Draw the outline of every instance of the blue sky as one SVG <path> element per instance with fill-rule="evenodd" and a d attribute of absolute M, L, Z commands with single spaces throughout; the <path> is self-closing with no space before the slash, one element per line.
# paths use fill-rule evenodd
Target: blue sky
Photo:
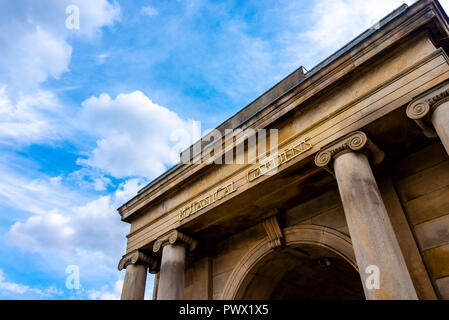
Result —
<path fill-rule="evenodd" d="M 173 164 L 180 147 L 192 141 L 176 141 L 176 130 L 191 130 L 193 121 L 200 121 L 202 131 L 215 127 L 302 64 L 308 70 L 404 2 L 395 0 L 239 1 L 176 0 L 171 1 L 79 0 L 1 0 L 0 5 L 0 299 L 119 299 L 124 276 L 116 267 L 125 249 L 125 238 L 130 226 L 120 221 L 116 208 L 134 196 L 139 189 Z M 72 4 L 80 9 L 80 29 L 66 29 L 66 7 Z M 66 287 L 66 268 L 71 265 L 79 266 L 81 287 L 77 290 Z M 146 298 L 151 298 L 153 278 L 149 275 Z"/>

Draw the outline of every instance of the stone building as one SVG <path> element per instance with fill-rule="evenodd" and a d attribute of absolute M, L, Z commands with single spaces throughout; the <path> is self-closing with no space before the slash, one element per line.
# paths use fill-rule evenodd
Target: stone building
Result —
<path fill-rule="evenodd" d="M 121 299 L 143 299 L 147 272 L 155 273 L 154 299 L 449 299 L 449 57 L 449 19 L 437 0 L 421 0 L 410 6 L 403 5 L 305 74 L 301 67 L 222 124 L 216 130 L 235 129 L 212 143 L 200 143 L 200 152 L 187 152 L 189 163 L 181 162 L 156 179 L 118 209 L 122 220 L 130 224 L 126 253 L 119 262 L 119 270 L 127 269 Z M 202 157 L 207 154 L 217 159 L 243 145 L 247 160 L 253 146 L 240 137 L 248 129 L 277 129 L 278 151 L 276 158 L 258 157 L 257 163 L 231 164 L 207 164 Z M 223 154 L 210 153 L 214 145 L 225 146 Z M 264 147 L 258 140 L 257 149 Z"/>

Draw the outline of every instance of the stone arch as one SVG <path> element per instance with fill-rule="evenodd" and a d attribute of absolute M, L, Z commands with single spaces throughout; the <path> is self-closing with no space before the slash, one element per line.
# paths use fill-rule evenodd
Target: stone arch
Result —
<path fill-rule="evenodd" d="M 346 235 L 336 230 L 322 226 L 312 225 L 299 225 L 286 228 L 283 231 L 286 247 L 303 244 L 323 247 L 342 257 L 344 259 L 358 271 L 353 248 L 350 238 Z M 222 294 L 222 299 L 228 300 L 239 299 L 238 295 L 240 288 L 250 282 L 252 278 L 250 272 L 255 265 L 265 257 L 276 250 L 269 247 L 269 239 L 266 237 L 253 245 L 239 261 L 231 273 L 227 281 Z"/>

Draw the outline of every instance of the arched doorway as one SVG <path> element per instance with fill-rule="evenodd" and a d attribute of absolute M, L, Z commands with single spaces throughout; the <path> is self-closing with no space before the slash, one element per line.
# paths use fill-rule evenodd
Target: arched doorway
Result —
<path fill-rule="evenodd" d="M 356 268 L 355 258 L 349 237 L 335 230 L 325 227 L 310 225 L 304 225 L 284 229 L 285 246 L 275 250 L 269 247 L 267 238 L 254 245 L 237 264 L 230 276 L 223 292 L 223 299 L 290 299 L 294 300 L 315 299 L 365 299 L 359 274 Z"/>

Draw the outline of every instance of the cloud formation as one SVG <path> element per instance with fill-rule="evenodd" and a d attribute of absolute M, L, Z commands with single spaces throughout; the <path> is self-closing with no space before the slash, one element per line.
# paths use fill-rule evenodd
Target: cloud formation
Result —
<path fill-rule="evenodd" d="M 50 298 L 56 295 L 61 295 L 62 291 L 57 289 L 52 286 L 47 288 L 43 290 L 37 288 L 33 288 L 29 286 L 9 281 L 7 281 L 3 270 L 0 268 L 0 289 L 5 295 L 11 294 L 14 296 L 18 295 L 24 298 L 24 294 L 31 298 L 33 297 L 46 298 Z"/>
<path fill-rule="evenodd" d="M 96 147 L 92 150 L 87 158 L 79 158 L 76 163 L 100 170 L 117 178 L 133 177 L 137 176 L 151 179 L 165 171 L 166 167 L 175 164 L 170 156 L 176 146 L 176 140 L 172 138 L 175 131 L 191 132 L 192 121 L 182 119 L 174 112 L 153 102 L 142 91 L 135 91 L 127 94 L 121 94 L 114 98 L 104 93 L 97 97 L 91 97 L 83 102 L 79 122 L 84 130 L 97 138 Z"/>
<path fill-rule="evenodd" d="M 71 112 L 69 107 L 61 104 L 57 96 L 50 91 L 42 89 L 41 84 L 50 79 L 59 79 L 63 73 L 68 73 L 73 49 L 68 40 L 75 38 L 84 41 L 91 41 L 100 31 L 102 27 L 111 25 L 120 18 L 120 6 L 115 2 L 110 2 L 106 0 L 50 0 L 44 1 L 24 0 L 0 1 L 0 30 L 8 30 L 0 34 L 0 141 L 7 144 L 27 145 L 33 143 L 50 143 L 67 135 L 70 130 L 67 125 Z M 65 23 L 66 17 L 65 8 L 70 5 L 75 5 L 79 7 L 81 25 L 79 30 L 67 30 Z"/>
<path fill-rule="evenodd" d="M 125 235 L 129 230 L 129 226 L 121 221 L 116 208 L 135 194 L 142 187 L 142 183 L 137 179 L 130 179 L 120 184 L 115 192 L 104 196 L 100 196 L 81 205 L 68 202 L 63 206 L 50 210 L 38 212 L 13 223 L 4 237 L 6 245 L 17 247 L 23 252 L 29 252 L 39 256 L 45 267 L 41 272 L 57 273 L 62 277 L 67 276 L 62 273 L 68 265 L 75 265 L 79 267 L 81 275 L 81 290 L 71 292 L 75 298 L 86 298 L 93 283 L 99 286 L 108 283 L 118 275 L 117 266 L 118 261 L 125 252 Z M 38 186 L 35 198 L 43 197 Z M 62 186 L 58 191 L 64 193 Z M 59 283 L 63 285 L 63 280 Z"/>
<path fill-rule="evenodd" d="M 103 286 L 98 290 L 88 290 L 88 298 L 92 300 L 119 300 L 120 298 L 123 285 L 123 279 L 118 279 L 110 289 L 107 285 Z M 151 281 L 147 280 L 147 284 L 145 290 L 145 295 L 144 293 L 145 300 L 151 300 L 153 295 L 153 287 Z"/>
<path fill-rule="evenodd" d="M 116 281 L 112 290 L 109 290 L 108 286 L 103 286 L 98 290 L 90 290 L 88 293 L 88 298 L 92 300 L 119 300 L 120 298 L 123 285 L 123 279 L 122 281 L 121 279 Z"/>
<path fill-rule="evenodd" d="M 409 4 L 413 1 L 395 0 L 379 0 L 375 1 L 355 0 L 317 0 L 313 5 L 310 11 L 306 15 L 298 16 L 297 12 L 301 12 L 300 8 L 301 2 L 291 4 L 292 7 L 289 14 L 285 17 L 285 23 L 289 25 L 278 39 L 280 46 L 280 55 L 285 61 L 293 66 L 302 65 L 310 69 L 331 54 L 342 47 L 348 42 L 372 26 L 392 11 L 397 8 L 405 2 Z M 309 27 L 304 28 L 304 23 L 307 23 Z M 301 19 L 306 17 L 307 21 Z"/>
<path fill-rule="evenodd" d="M 51 92 L 40 89 L 28 94 L 20 94 L 16 97 L 15 102 L 6 94 L 6 84 L 0 87 L 0 144 L 9 145 L 27 145 L 35 143 L 42 143 L 49 144 L 68 135 L 70 130 L 65 123 L 69 121 L 68 117 L 71 112 L 59 102 L 58 98 Z"/>
<path fill-rule="evenodd" d="M 128 228 L 126 224 L 122 223 L 116 209 L 126 199 L 137 192 L 142 186 L 137 179 L 131 179 L 121 184 L 115 193 L 111 195 L 101 196 L 82 205 L 77 206 L 70 203 L 65 207 L 58 208 L 32 215 L 24 221 L 15 222 L 6 235 L 7 243 L 20 248 L 25 251 L 38 252 L 49 250 L 63 251 L 66 255 L 72 253 L 77 254 L 77 250 L 84 250 L 88 252 L 98 252 L 107 257 L 120 257 L 123 253 L 123 240 Z"/>
<path fill-rule="evenodd" d="M 141 13 L 144 15 L 151 17 L 158 15 L 158 11 L 152 7 L 148 6 L 144 6 L 143 8 L 142 6 Z"/>
<path fill-rule="evenodd" d="M 88 41 L 94 38 L 99 32 L 102 27 L 110 25 L 120 18 L 120 6 L 115 2 L 110 2 L 106 0 L 52 0 L 44 1 L 22 0 L 2 1 L 0 5 L 0 29 L 9 31 L 0 33 L 0 52 L 2 52 L 2 59 L 0 59 L 0 85 L 8 84 L 11 91 L 27 92 L 33 89 L 50 77 L 58 79 L 62 73 L 69 71 L 69 64 L 71 59 L 72 47 L 67 43 L 70 37 Z M 80 30 L 70 30 L 66 28 L 65 21 L 67 17 L 65 9 L 70 5 L 78 6 L 80 13 Z"/>

